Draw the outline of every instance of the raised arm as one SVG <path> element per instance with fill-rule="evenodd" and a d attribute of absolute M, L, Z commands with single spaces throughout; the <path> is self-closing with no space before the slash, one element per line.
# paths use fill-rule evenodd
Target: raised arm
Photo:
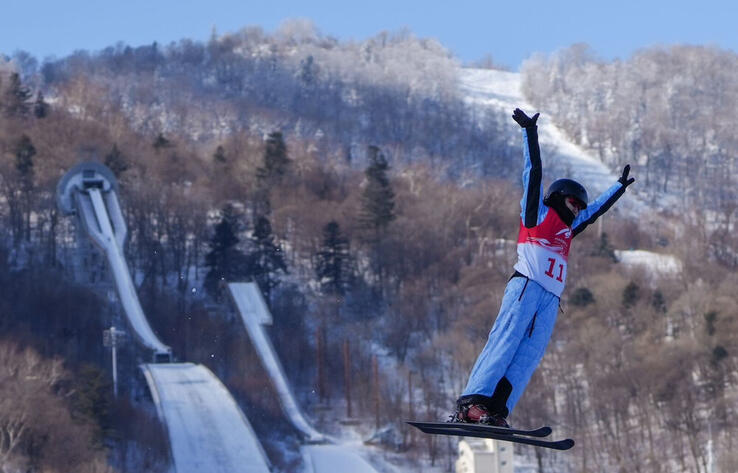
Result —
<path fill-rule="evenodd" d="M 621 176 L 615 184 L 602 194 L 593 202 L 588 205 L 586 209 L 582 210 L 572 223 L 573 237 L 577 236 L 580 233 L 589 225 L 593 223 L 602 215 L 609 210 L 614 203 L 623 195 L 627 187 L 635 181 L 634 177 L 629 179 L 630 165 L 626 165 Z"/>
<path fill-rule="evenodd" d="M 523 181 L 524 192 L 521 202 L 521 217 L 525 227 L 532 228 L 539 224 L 544 210 L 542 183 L 542 167 L 539 148 L 536 122 L 539 116 L 537 112 L 533 117 L 529 117 L 517 107 L 511 117 L 523 128 L 523 152 L 524 156 Z"/>

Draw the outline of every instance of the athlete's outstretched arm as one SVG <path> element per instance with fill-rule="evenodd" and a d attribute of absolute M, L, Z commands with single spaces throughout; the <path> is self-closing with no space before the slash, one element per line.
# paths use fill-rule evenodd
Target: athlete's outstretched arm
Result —
<path fill-rule="evenodd" d="M 542 186 L 542 168 L 536 123 L 540 113 L 536 113 L 533 117 L 528 117 L 521 109 L 516 108 L 511 117 L 523 128 L 523 152 L 524 156 L 523 181 L 524 192 L 521 202 L 521 217 L 524 225 L 528 228 L 536 227 L 540 222 L 544 208 L 542 201 L 543 197 Z"/>
<path fill-rule="evenodd" d="M 582 210 L 572 223 L 573 237 L 577 236 L 580 233 L 589 225 L 598 219 L 602 215 L 609 210 L 614 203 L 623 195 L 627 187 L 635 181 L 635 178 L 629 178 L 630 165 L 626 165 L 621 176 L 615 184 L 597 198 L 595 201 L 588 205 L 586 209 Z"/>

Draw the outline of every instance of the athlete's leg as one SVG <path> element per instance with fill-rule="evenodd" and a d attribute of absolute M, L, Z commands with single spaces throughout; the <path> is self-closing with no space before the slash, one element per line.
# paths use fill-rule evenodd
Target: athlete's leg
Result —
<path fill-rule="evenodd" d="M 521 341 L 525 336 L 526 330 L 530 323 L 538 305 L 538 298 L 542 289 L 539 285 L 523 277 L 515 277 L 507 284 L 499 313 L 491 330 L 486 344 L 476 361 L 469 378 L 467 385 L 462 394 L 460 401 L 473 396 L 491 398 L 511 363 Z M 509 389 L 505 389 L 505 381 L 501 387 L 505 398 L 509 393 Z"/>
<path fill-rule="evenodd" d="M 544 354 L 552 333 L 559 310 L 559 298 L 544 290 L 535 316 L 529 323 L 524 336 L 505 373 L 505 377 L 511 382 L 512 389 L 506 404 L 510 413 L 522 395 L 532 375 L 542 358 Z"/>

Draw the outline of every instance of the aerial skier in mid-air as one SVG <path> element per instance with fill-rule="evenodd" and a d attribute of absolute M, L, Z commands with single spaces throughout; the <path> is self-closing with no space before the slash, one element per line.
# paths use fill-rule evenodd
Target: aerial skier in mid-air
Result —
<path fill-rule="evenodd" d="M 426 432 L 470 436 L 469 431 L 483 437 L 492 437 L 497 433 L 514 433 L 542 438 L 552 432 L 548 427 L 531 431 L 511 430 L 507 419 L 523 393 L 535 369 L 542 358 L 552 333 L 566 279 L 568 255 L 572 239 L 603 214 L 623 195 L 626 189 L 635 179 L 629 177 L 630 165 L 626 165 L 617 182 L 590 204 L 584 187 L 572 179 L 560 179 L 553 182 L 544 196 L 542 192 L 542 168 L 536 123 L 539 113 L 529 118 L 521 109 L 515 109 L 512 117 L 523 129 L 523 153 L 524 157 L 522 210 L 517 248 L 518 258 L 514 271 L 505 289 L 500 309 L 485 346 L 475 362 L 465 389 L 457 401 L 456 409 L 446 427 L 438 427 L 438 423 L 412 423 Z M 572 448 L 574 441 L 550 442 L 514 437 L 515 441 L 562 449 Z M 484 430 L 470 424 L 479 424 L 490 427 Z M 502 439 L 514 440 L 510 434 Z M 460 424 L 470 426 L 461 430 Z"/>
<path fill-rule="evenodd" d="M 572 179 L 559 179 L 552 183 L 544 196 L 542 192 L 542 168 L 536 124 L 539 114 L 529 117 L 520 109 L 516 109 L 512 117 L 522 127 L 524 163 L 523 178 L 524 193 L 521 202 L 522 211 L 517 248 L 518 258 L 513 274 L 506 287 L 500 310 L 489 337 L 472 370 L 466 387 L 458 400 L 454 420 L 509 427 L 506 419 L 517 403 L 544 353 L 553 329 L 566 279 L 568 255 L 572 239 L 603 214 L 622 196 L 634 179 L 629 177 L 630 165 L 626 166 L 617 182 L 590 204 L 584 187 Z"/>

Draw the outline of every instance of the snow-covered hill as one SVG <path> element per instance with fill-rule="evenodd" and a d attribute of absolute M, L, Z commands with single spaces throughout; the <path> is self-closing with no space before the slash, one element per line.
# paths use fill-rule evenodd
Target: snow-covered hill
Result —
<path fill-rule="evenodd" d="M 683 264 L 679 259 L 672 255 L 655 253 L 650 251 L 640 250 L 616 250 L 615 253 L 619 262 L 628 267 L 635 268 L 640 268 L 646 271 L 650 275 L 656 277 L 665 277 L 677 275 L 683 270 Z"/>
<path fill-rule="evenodd" d="M 460 70 L 461 87 L 467 103 L 475 104 L 494 113 L 503 113 L 510 117 L 514 108 L 520 108 L 529 113 L 542 112 L 539 121 L 539 140 L 544 168 L 544 183 L 563 177 L 570 177 L 580 182 L 588 189 L 591 199 L 611 186 L 620 176 L 610 170 L 598 159 L 566 138 L 565 134 L 555 125 L 545 110 L 538 110 L 525 100 L 521 91 L 521 77 L 519 73 L 495 70 L 465 68 Z M 616 211 L 624 211 L 631 215 L 638 215 L 646 209 L 645 204 L 629 188 L 628 199 L 622 199 L 615 208 Z M 511 120 L 511 127 L 518 127 Z"/>

